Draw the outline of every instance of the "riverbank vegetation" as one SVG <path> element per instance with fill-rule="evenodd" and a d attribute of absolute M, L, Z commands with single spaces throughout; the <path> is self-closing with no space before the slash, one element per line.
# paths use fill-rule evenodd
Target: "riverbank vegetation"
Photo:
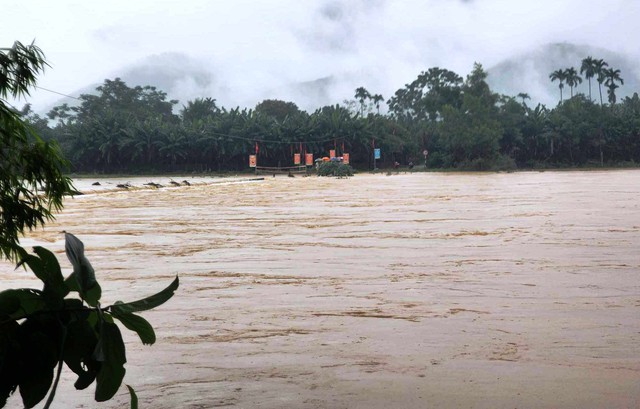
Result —
<path fill-rule="evenodd" d="M 93 173 L 214 172 L 249 170 L 249 154 L 258 154 L 258 164 L 268 166 L 291 166 L 296 153 L 313 153 L 315 158 L 328 155 L 331 149 L 339 156 L 344 152 L 350 153 L 350 164 L 358 169 L 373 169 L 374 149 L 381 149 L 377 166 L 388 167 L 395 163 L 425 165 L 429 168 L 479 170 L 507 170 L 521 168 L 547 168 L 635 166 L 640 160 L 640 100 L 637 93 L 619 100 L 615 93 L 623 81 L 620 71 L 608 66 L 605 61 L 586 57 L 578 69 L 572 67 L 551 72 L 549 80 L 559 85 L 560 99 L 556 107 L 550 108 L 540 104 L 530 106 L 529 96 L 524 92 L 514 96 L 498 95 L 486 83 L 487 74 L 479 63 L 465 78 L 449 70 L 435 67 L 421 73 L 387 100 L 385 113 L 382 96 L 359 86 L 352 101 L 322 107 L 311 113 L 300 110 L 293 101 L 265 100 L 252 109 L 222 107 L 212 98 L 195 99 L 182 104 L 168 99 L 166 93 L 151 86 L 130 87 L 120 79 L 107 80 L 92 94 L 82 94 L 75 104 L 62 104 L 51 110 L 46 118 L 36 115 L 26 106 L 21 113 L 45 140 L 57 140 L 75 172 Z M 599 92 L 591 97 L 594 77 Z M 570 98 L 562 94 L 566 83 L 570 88 Z M 588 89 L 587 94 L 577 92 L 580 85 Z M 601 99 L 604 86 L 608 98 Z M 582 84 L 581 72 L 587 81 Z"/>
<path fill-rule="evenodd" d="M 153 345 L 157 337 L 150 323 L 135 313 L 155 308 L 171 298 L 179 285 L 178 278 L 158 294 L 130 303 L 117 302 L 107 307 L 100 304 L 102 291 L 93 268 L 84 254 L 84 244 L 70 233 L 65 233 L 65 251 L 74 270 L 65 279 L 55 253 L 36 245 L 31 254 L 20 246 L 19 239 L 26 231 L 41 227 L 54 218 L 54 213 L 62 208 L 64 196 L 76 194 L 70 179 L 63 174 L 66 164 L 55 142 L 43 141 L 7 103 L 6 98 L 27 95 L 36 82 L 36 77 L 48 65 L 42 51 L 33 43 L 26 45 L 16 41 L 11 48 L 0 48 L 0 259 L 17 262 L 16 269 L 27 266 L 42 283 L 41 288 L 4 289 L 0 294 L 0 408 L 4 408 L 10 396 L 18 390 L 24 408 L 31 408 L 47 398 L 43 407 L 47 409 L 52 406 L 64 364 L 79 377 L 74 384 L 76 389 L 85 389 L 95 383 L 95 400 L 101 402 L 111 399 L 120 388 L 125 374 L 126 352 L 120 330 L 114 319 L 138 334 L 143 344 Z M 131 409 L 137 408 L 137 397 L 133 388 L 127 385 L 131 398 Z"/>

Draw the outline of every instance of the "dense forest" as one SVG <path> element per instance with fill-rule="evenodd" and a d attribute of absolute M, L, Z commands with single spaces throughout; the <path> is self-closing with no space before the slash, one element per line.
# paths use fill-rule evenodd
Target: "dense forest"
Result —
<path fill-rule="evenodd" d="M 394 94 L 381 109 L 384 98 L 361 87 L 355 90 L 354 100 L 320 108 L 311 114 L 300 110 L 295 103 L 277 100 L 264 100 L 252 109 L 223 108 L 212 98 L 194 99 L 178 108 L 178 101 L 168 100 L 166 93 L 151 86 L 130 87 L 118 78 L 106 81 L 96 89 L 96 95 L 82 94 L 76 104 L 55 106 L 45 118 L 33 113 L 27 104 L 21 113 L 46 140 L 57 140 L 75 172 L 103 172 L 107 173 L 240 171 L 249 169 L 248 156 L 257 152 L 259 165 L 292 166 L 294 153 L 313 153 L 315 157 L 328 155 L 329 149 L 350 153 L 351 163 L 357 169 L 373 169 L 373 148 L 382 150 L 378 166 L 389 166 L 395 162 L 425 164 L 423 150 L 429 150 L 426 167 L 477 170 L 504 170 L 520 168 L 580 167 L 589 166 L 633 166 L 640 161 L 640 100 L 637 93 L 618 102 L 615 91 L 623 82 L 620 71 L 608 67 L 606 62 L 588 57 L 581 62 L 580 73 L 574 68 L 560 69 L 549 74 L 549 80 L 559 85 L 559 104 L 554 108 L 528 106 L 529 95 L 507 96 L 492 92 L 486 81 L 487 74 L 479 63 L 466 78 L 446 69 L 430 68 Z M 575 92 L 584 77 L 588 80 L 588 93 Z M 565 85 L 571 89 L 569 99 L 564 95 Z M 604 86 L 607 98 L 601 98 Z"/>

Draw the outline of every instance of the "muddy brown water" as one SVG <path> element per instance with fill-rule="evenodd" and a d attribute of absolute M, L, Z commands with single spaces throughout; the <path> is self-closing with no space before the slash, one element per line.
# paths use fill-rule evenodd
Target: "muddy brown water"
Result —
<path fill-rule="evenodd" d="M 136 388 L 142 408 L 413 408 L 436 407 L 493 408 L 567 408 L 640 407 L 640 170 L 598 172 L 527 172 L 507 174 L 426 173 L 358 176 L 348 179 L 268 177 L 261 181 L 200 179 L 190 186 L 120 191 L 107 183 L 92 189 L 89 180 L 77 181 L 81 190 L 96 192 L 68 200 L 56 222 L 29 234 L 23 245 L 45 245 L 57 252 L 66 271 L 62 229 L 79 236 L 103 286 L 103 303 L 131 300 L 159 291 L 178 274 L 182 283 L 174 298 L 156 310 L 142 314 L 156 327 L 157 343 L 149 348 L 124 329 L 128 353 L 126 382 Z M 92 401 L 93 388 L 76 393 L 68 369 L 56 401 L 59 407 L 108 408 L 125 407 L 128 396 L 124 387 L 114 401 L 98 405 Z M 2 289 L 33 284 L 26 273 L 1 262 Z M 147 180 L 135 179 L 130 182 L 138 187 Z M 21 406 L 14 395 L 9 405 Z"/>

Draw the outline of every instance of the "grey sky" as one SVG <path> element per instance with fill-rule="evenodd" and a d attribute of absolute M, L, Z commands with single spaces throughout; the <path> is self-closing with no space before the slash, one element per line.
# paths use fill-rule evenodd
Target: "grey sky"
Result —
<path fill-rule="evenodd" d="M 0 27 L 0 47 L 10 46 L 14 40 L 29 42 L 35 38 L 52 65 L 40 79 L 39 86 L 65 93 L 73 93 L 90 84 L 114 77 L 124 68 L 141 62 L 151 55 L 173 52 L 186 54 L 215 78 L 216 88 L 191 90 L 184 95 L 217 97 L 225 105 L 254 104 L 264 97 L 282 97 L 268 93 L 294 83 L 335 75 L 345 78 L 344 87 L 333 92 L 334 103 L 353 97 L 353 90 L 361 85 L 388 98 L 395 90 L 414 79 L 420 71 L 436 65 L 467 75 L 475 60 L 488 67 L 545 43 L 566 42 L 591 45 L 626 54 L 640 62 L 640 36 L 636 27 L 640 19 L 640 0 L 346 0 L 338 1 L 316 0 L 218 0 L 112 0 L 108 1 L 70 0 L 1 0 L 3 18 Z M 30 100 L 37 107 L 55 102 L 60 97 L 43 91 L 35 91 Z M 212 93 L 226 89 L 224 99 Z"/>

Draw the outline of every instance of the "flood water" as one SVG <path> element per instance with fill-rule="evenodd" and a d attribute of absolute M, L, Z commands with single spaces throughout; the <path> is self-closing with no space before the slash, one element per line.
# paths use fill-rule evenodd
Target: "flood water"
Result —
<path fill-rule="evenodd" d="M 124 329 L 128 355 L 126 382 L 136 388 L 142 408 L 417 408 L 432 407 L 513 408 L 554 407 L 571 408 L 640 407 L 640 171 L 636 170 L 578 172 L 528 172 L 505 174 L 426 173 L 358 176 L 349 179 L 267 177 L 263 180 L 197 179 L 189 186 L 119 190 L 103 180 L 103 187 L 91 189 L 91 180 L 77 181 L 79 189 L 93 193 L 67 200 L 56 222 L 29 234 L 23 245 L 43 245 L 56 251 L 67 272 L 62 229 L 80 237 L 103 288 L 103 304 L 132 300 L 157 292 L 179 275 L 182 284 L 173 299 L 156 310 L 143 313 L 156 329 L 157 344 L 143 347 L 136 335 Z M 56 399 L 58 407 L 113 408 L 126 406 L 128 395 L 124 387 L 113 402 L 97 405 L 92 399 L 93 389 L 75 392 L 69 370 Z M 31 285 L 28 274 L 3 261 L 0 265 L 1 288 Z M 133 186 L 142 186 L 149 178 L 129 180 Z M 8 405 L 20 406 L 15 396 Z"/>

